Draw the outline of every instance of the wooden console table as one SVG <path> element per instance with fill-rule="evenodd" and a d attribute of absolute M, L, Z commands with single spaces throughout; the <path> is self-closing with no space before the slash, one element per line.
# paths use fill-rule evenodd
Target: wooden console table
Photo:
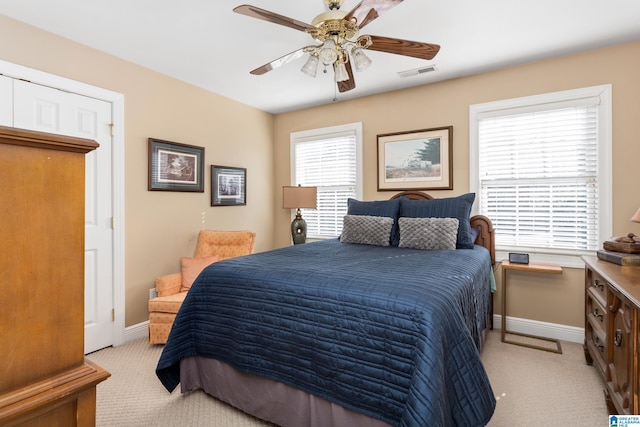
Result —
<path fill-rule="evenodd" d="M 558 340 L 534 335 L 509 331 L 506 329 L 507 307 L 507 271 L 511 270 L 529 272 L 562 274 L 562 267 L 555 264 L 547 264 L 537 263 L 521 264 L 511 263 L 507 261 L 502 261 L 502 315 L 501 313 L 502 321 L 501 338 L 502 342 L 555 353 L 562 353 L 561 345 Z M 522 342 L 513 341 L 506 338 L 506 334 L 510 334 L 552 342 L 556 344 L 556 349 L 536 345 Z"/>

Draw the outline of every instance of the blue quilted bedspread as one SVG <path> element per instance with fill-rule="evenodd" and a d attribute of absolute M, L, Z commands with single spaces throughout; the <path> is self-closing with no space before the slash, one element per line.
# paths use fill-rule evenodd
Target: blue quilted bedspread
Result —
<path fill-rule="evenodd" d="M 218 359 L 242 371 L 276 380 L 396 426 L 482 426 L 489 421 L 495 408 L 495 398 L 480 358 L 479 347 L 489 305 L 492 272 L 489 253 L 481 247 L 451 251 L 425 251 L 391 247 L 346 244 L 331 240 L 304 244 L 219 262 L 206 268 L 197 279 L 183 303 L 157 366 L 157 375 L 167 390 L 172 391 L 179 382 L 179 362 L 184 358 L 196 355 Z"/>

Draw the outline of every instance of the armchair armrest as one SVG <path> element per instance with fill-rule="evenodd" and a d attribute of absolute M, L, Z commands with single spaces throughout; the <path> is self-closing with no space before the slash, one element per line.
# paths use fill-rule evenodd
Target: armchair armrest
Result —
<path fill-rule="evenodd" d="M 181 288 L 182 282 L 182 273 L 175 273 L 160 277 L 155 280 L 155 286 L 159 297 L 170 296 L 179 293 Z"/>

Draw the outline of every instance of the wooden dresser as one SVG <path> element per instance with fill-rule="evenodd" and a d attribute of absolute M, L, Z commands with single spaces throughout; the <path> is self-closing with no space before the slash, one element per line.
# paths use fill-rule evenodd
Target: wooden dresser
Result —
<path fill-rule="evenodd" d="M 0 425 L 41 426 L 95 426 L 96 385 L 111 374 L 84 358 L 84 193 L 85 154 L 99 146 L 95 141 L 4 127 L 0 127 L 0 227 L 2 237 L 0 247 L 0 274 L 2 281 L 0 302 Z"/>
<path fill-rule="evenodd" d="M 638 369 L 640 346 L 640 267 L 621 266 L 592 257 L 583 257 L 585 264 L 585 354 L 588 364 L 594 364 L 606 383 L 604 392 L 609 412 L 613 414 L 640 414 L 639 394 L 640 390 L 640 377 Z"/>

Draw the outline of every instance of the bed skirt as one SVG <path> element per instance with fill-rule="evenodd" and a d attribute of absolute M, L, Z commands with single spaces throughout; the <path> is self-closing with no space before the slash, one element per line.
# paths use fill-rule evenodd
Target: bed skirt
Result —
<path fill-rule="evenodd" d="M 283 427 L 337 427 L 341 426 L 360 427 L 392 427 L 387 423 L 345 408 L 339 405 L 276 381 L 238 371 L 228 364 L 212 359 L 196 356 L 181 359 L 180 366 L 181 389 L 182 393 L 198 389 L 231 405 L 244 412 Z"/>

